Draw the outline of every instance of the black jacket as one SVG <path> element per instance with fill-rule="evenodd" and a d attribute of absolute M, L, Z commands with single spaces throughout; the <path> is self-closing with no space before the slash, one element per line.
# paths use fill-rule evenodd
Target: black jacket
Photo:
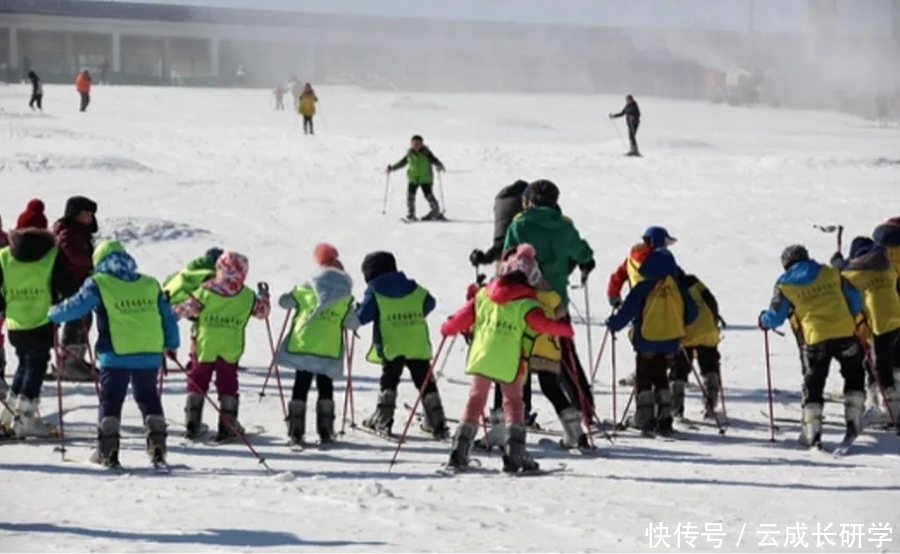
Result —
<path fill-rule="evenodd" d="M 42 95 L 43 91 L 42 84 L 39 76 L 33 71 L 29 71 L 28 78 L 32 85 L 32 95 Z"/>
<path fill-rule="evenodd" d="M 57 245 L 54 236 L 46 230 L 34 229 L 27 229 L 20 231 L 11 231 L 10 236 L 10 247 L 12 256 L 18 261 L 27 262 L 39 260 Z M 36 329 L 25 331 L 8 331 L 10 342 L 16 349 L 33 350 L 44 350 L 53 348 L 54 338 L 53 325 L 49 323 Z M 59 251 L 52 270 L 51 285 L 53 303 L 56 303 L 75 293 L 79 287 L 73 280 L 68 268 L 68 260 L 63 252 Z M 0 293 L 0 312 L 5 312 L 6 308 L 5 298 Z M 2 268 L 0 268 L 0 290 L 2 290 L 4 279 Z"/>
<path fill-rule="evenodd" d="M 632 123 L 639 123 L 641 117 L 641 113 L 638 105 L 636 101 L 631 102 L 626 104 L 621 112 L 613 115 L 613 117 L 620 117 L 625 116 L 627 122 Z"/>
<path fill-rule="evenodd" d="M 522 197 L 528 185 L 526 181 L 520 180 L 505 187 L 499 191 L 495 198 L 494 205 L 494 223 L 495 227 L 492 246 L 485 253 L 485 263 L 492 263 L 497 261 L 502 253 L 507 229 L 516 215 L 522 211 Z"/>

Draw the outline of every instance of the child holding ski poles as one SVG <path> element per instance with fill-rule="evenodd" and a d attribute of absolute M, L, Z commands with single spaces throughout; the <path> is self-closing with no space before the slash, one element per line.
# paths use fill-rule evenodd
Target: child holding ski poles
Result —
<path fill-rule="evenodd" d="M 221 411 L 216 442 L 224 442 L 236 437 L 234 430 L 241 431 L 238 421 L 238 363 L 244 351 L 246 328 L 250 318 L 267 319 L 270 309 L 268 285 L 259 282 L 257 294 L 244 285 L 249 269 L 249 260 L 241 254 L 226 251 L 216 260 L 216 276 L 207 281 L 186 300 L 174 306 L 176 314 L 183 319 L 195 319 L 192 329 L 193 350 L 192 355 L 193 361 L 188 377 L 186 408 L 186 437 L 196 440 L 201 434 L 203 404 L 214 372 Z"/>
<path fill-rule="evenodd" d="M 414 135 L 411 139 L 410 148 L 404 157 L 394 164 L 387 166 L 387 174 L 407 166 L 408 189 L 407 194 L 407 205 L 408 211 L 406 219 L 410 221 L 416 221 L 416 196 L 420 187 L 431 209 L 421 220 L 446 220 L 444 216 L 439 203 L 433 192 L 434 175 L 432 167 L 436 168 L 439 172 L 443 172 L 445 169 L 443 164 L 424 143 L 422 136 Z"/>
<path fill-rule="evenodd" d="M 287 310 L 296 310 L 290 329 L 276 353 L 275 362 L 279 366 L 295 368 L 296 372 L 287 418 L 289 439 L 292 445 L 304 445 L 307 397 L 315 377 L 318 394 L 316 406 L 316 428 L 321 444 L 334 442 L 335 406 L 333 396 L 333 380 L 343 376 L 345 348 L 345 329 L 355 332 L 360 324 L 354 309 L 351 277 L 345 272 L 336 247 L 323 242 L 315 247 L 313 258 L 318 267 L 307 282 L 280 296 L 278 305 Z"/>
<path fill-rule="evenodd" d="M 503 405 L 507 426 L 507 433 L 503 458 L 504 471 L 512 473 L 537 470 L 539 466 L 527 451 L 524 407 L 522 399 L 522 385 L 527 369 L 525 361 L 529 353 L 526 349 L 536 333 L 571 338 L 575 333 L 569 323 L 548 319 L 537 300 L 534 287 L 542 278 L 533 247 L 522 243 L 512 253 L 505 256 L 498 271 L 498 277 L 483 288 L 443 325 L 441 331 L 444 336 L 456 335 L 472 329 L 473 335 L 467 363 L 467 373 L 474 376 L 465 409 L 455 433 L 448 466 L 458 470 L 467 467 L 472 444 L 493 382 L 500 383 L 504 397 Z"/>

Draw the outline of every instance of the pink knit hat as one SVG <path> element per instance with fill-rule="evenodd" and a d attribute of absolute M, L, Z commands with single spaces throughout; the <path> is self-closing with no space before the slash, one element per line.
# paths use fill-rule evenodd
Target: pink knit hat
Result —
<path fill-rule="evenodd" d="M 529 244 L 521 244 L 515 250 L 511 249 L 505 253 L 499 267 L 498 274 L 501 276 L 508 275 L 517 272 L 524 274 L 531 285 L 535 285 L 541 280 L 542 276 L 536 257 L 535 249 Z"/>
<path fill-rule="evenodd" d="M 334 246 L 328 243 L 319 243 L 314 250 L 313 257 L 316 264 L 320 266 L 334 268 L 343 271 L 344 267 L 338 258 L 339 258 L 339 252 Z"/>

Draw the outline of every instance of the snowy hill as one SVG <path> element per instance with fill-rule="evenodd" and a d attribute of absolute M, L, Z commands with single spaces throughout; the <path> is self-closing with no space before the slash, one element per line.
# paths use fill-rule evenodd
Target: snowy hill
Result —
<path fill-rule="evenodd" d="M 729 324 L 752 325 L 769 300 L 783 246 L 804 242 L 816 259 L 827 260 L 834 251 L 834 236 L 814 230 L 813 224 L 844 224 L 847 242 L 897 212 L 900 201 L 900 134 L 849 116 L 828 113 L 738 108 L 639 98 L 644 116 L 639 138 L 645 159 L 625 158 L 623 142 L 605 115 L 621 108 L 621 97 L 414 95 L 322 87 L 318 136 L 304 137 L 290 112 L 274 112 L 269 91 L 96 87 L 88 114 L 77 113 L 77 94 L 69 87 L 46 86 L 43 116 L 28 111 L 26 86 L 0 87 L 0 211 L 8 228 L 33 196 L 45 200 L 50 218 L 61 215 L 67 197 L 81 193 L 98 201 L 101 235 L 124 241 L 143 271 L 161 278 L 212 246 L 220 245 L 249 255 L 252 282 L 267 280 L 277 294 L 304 280 L 311 270 L 314 243 L 327 239 L 339 247 L 360 299 L 363 289 L 359 265 L 367 251 L 393 250 L 401 268 L 436 295 L 439 309 L 430 319 L 435 343 L 438 324 L 458 307 L 473 276 L 467 254 L 491 244 L 493 195 L 515 179 L 550 178 L 562 188 L 561 205 L 595 249 L 597 264 L 590 291 L 594 319 L 606 317 L 605 280 L 649 224 L 665 225 L 680 241 L 672 249 L 682 266 L 700 276 L 714 292 Z M 621 433 L 613 447 L 598 437 L 600 458 L 579 458 L 529 442 L 544 467 L 568 466 L 560 474 L 519 479 L 479 474 L 448 478 L 434 473 L 450 449 L 414 431 L 392 471 L 387 470 L 394 444 L 350 429 L 337 449 L 296 453 L 286 449 L 281 409 L 273 381 L 264 400 L 257 398 L 271 358 L 264 324 L 251 322 L 242 376 L 242 423 L 266 429 L 250 440 L 274 471 L 267 473 L 241 444 L 216 447 L 183 443 L 180 439 L 185 380 L 177 374 L 166 380 L 164 403 L 171 425 L 169 462 L 190 466 L 167 476 L 148 475 L 136 406 L 125 403 L 122 463 L 136 471 L 120 477 L 77 463 L 63 463 L 51 443 L 0 444 L 0 551 L 174 551 L 253 550 L 290 551 L 644 551 L 654 546 L 664 525 L 671 548 L 695 531 L 695 549 L 741 551 L 805 550 L 900 551 L 900 440 L 888 432 L 868 432 L 852 455 L 841 460 L 796 449 L 797 425 L 782 422 L 775 446 L 768 443 L 762 334 L 728 330 L 721 346 L 730 428 L 724 437 L 706 424 L 677 442 L 652 441 Z M 392 175 L 389 214 L 381 216 L 386 165 L 401 158 L 413 133 L 419 133 L 449 168 L 442 182 L 450 223 L 404 225 L 405 183 L 401 173 Z M 97 402 L 92 384 L 65 385 L 66 428 L 77 437 L 66 456 L 81 461 L 89 455 Z M 772 337 L 774 386 L 783 391 L 800 391 L 800 368 L 794 340 Z M 359 361 L 354 365 L 357 422 L 375 407 L 379 368 Z M 600 417 L 611 417 L 608 349 L 595 388 Z M 443 380 L 439 383 L 449 417 L 459 416 L 468 389 Z M 400 430 L 416 391 L 405 376 L 394 430 Z M 798 419 L 798 394 L 777 397 L 776 416 Z M 551 408 L 535 387 L 535 405 L 542 425 L 559 429 Z M 444 375 L 463 380 L 464 353 L 457 343 Z M 629 344 L 618 341 L 618 376 L 634 368 Z M 55 421 L 54 385 L 44 386 L 43 416 Z M 701 404 L 697 391 L 689 394 L 687 410 L 696 419 Z M 887 542 L 877 543 L 879 523 L 894 526 Z M 584 326 L 577 328 L 580 356 L 588 360 Z M 833 548 L 813 534 L 831 524 Z M 838 441 L 842 428 L 826 425 L 826 443 Z M 803 529 L 808 549 L 786 544 Z M 497 454 L 479 457 L 485 468 L 500 467 Z M 840 405 L 827 404 L 826 419 L 839 421 Z M 834 367 L 827 391 L 841 390 L 840 377 Z M 370 329 L 364 329 L 356 360 L 368 346 Z M 619 411 L 631 392 L 619 386 Z M 271 317 L 276 333 L 284 316 L 279 310 Z M 592 328 L 596 353 L 603 329 Z M 583 297 L 574 290 L 572 299 L 583 312 Z M 10 376 L 17 362 L 9 345 Z"/>

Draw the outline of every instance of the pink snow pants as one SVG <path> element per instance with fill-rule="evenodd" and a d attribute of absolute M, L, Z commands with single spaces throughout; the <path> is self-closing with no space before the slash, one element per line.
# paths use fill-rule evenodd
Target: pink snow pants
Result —
<path fill-rule="evenodd" d="M 209 390 L 213 374 L 216 376 L 216 390 L 219 397 L 229 396 L 238 397 L 238 364 L 231 364 L 218 357 L 214 363 L 199 363 L 194 359 L 190 371 L 190 379 L 187 386 L 187 393 L 206 394 Z"/>
<path fill-rule="evenodd" d="M 461 421 L 478 426 L 482 419 L 487 401 L 493 387 L 494 381 L 486 377 L 475 375 L 470 386 L 469 394 L 464 411 L 461 417 Z M 525 419 L 523 397 L 523 377 L 519 376 L 514 383 L 506 384 L 500 383 L 503 400 L 502 406 L 506 423 L 511 424 L 523 424 Z"/>

